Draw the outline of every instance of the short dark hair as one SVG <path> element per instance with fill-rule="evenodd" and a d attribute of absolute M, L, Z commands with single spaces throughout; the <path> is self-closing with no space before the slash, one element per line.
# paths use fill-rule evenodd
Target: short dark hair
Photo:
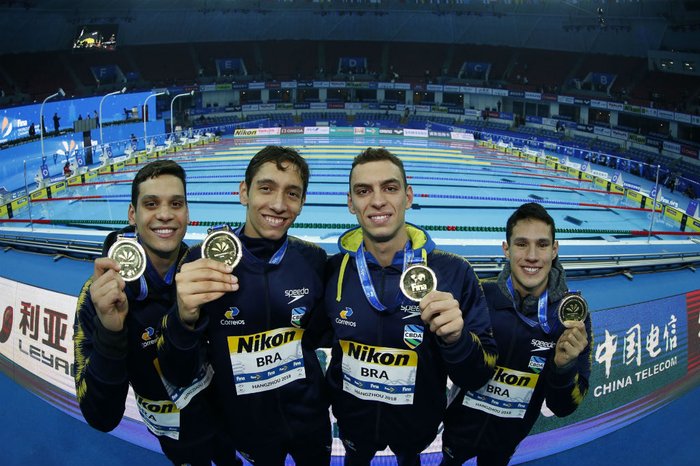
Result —
<path fill-rule="evenodd" d="M 186 174 L 183 168 L 178 164 L 171 160 L 156 160 L 142 167 L 137 173 L 132 183 L 131 196 L 131 202 L 134 208 L 137 209 L 138 197 L 140 188 L 140 184 L 150 179 L 156 178 L 163 175 L 171 175 L 181 179 L 186 198 Z"/>
<path fill-rule="evenodd" d="M 509 246 L 514 226 L 520 221 L 530 219 L 539 220 L 550 226 L 552 242 L 555 240 L 555 223 L 553 219 L 544 207 L 537 203 L 532 202 L 521 205 L 508 219 L 506 227 L 506 241 Z"/>
<path fill-rule="evenodd" d="M 294 148 L 270 145 L 265 147 L 255 154 L 249 163 L 245 173 L 245 183 L 250 188 L 253 179 L 263 164 L 270 162 L 275 163 L 278 170 L 285 171 L 283 164 L 287 162 L 294 166 L 300 175 L 303 185 L 303 192 L 302 197 L 305 197 L 309 183 L 310 173 L 309 167 L 306 161 Z"/>
<path fill-rule="evenodd" d="M 351 184 L 352 173 L 355 167 L 362 164 L 379 161 L 388 161 L 397 166 L 400 170 L 405 189 L 408 186 L 407 179 L 403 162 L 395 155 L 386 149 L 384 148 L 376 148 L 368 147 L 353 159 L 352 165 L 349 177 L 349 183 Z M 349 189 L 353 189 L 351 185 Z"/>

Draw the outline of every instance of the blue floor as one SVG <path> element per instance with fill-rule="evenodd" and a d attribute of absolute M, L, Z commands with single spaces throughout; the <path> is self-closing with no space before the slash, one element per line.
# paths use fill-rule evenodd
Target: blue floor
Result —
<path fill-rule="evenodd" d="M 83 465 L 116 466 L 128 465 L 170 465 L 163 455 L 131 444 L 115 437 L 92 429 L 83 422 L 63 413 L 24 389 L 0 372 L 0 440 L 0 463 L 4 466 L 23 466 L 37 464 L 48 466 Z M 697 426 L 700 419 L 700 386 L 685 395 L 643 419 L 592 442 L 561 453 L 524 464 L 530 466 L 581 465 L 585 464 L 653 466 L 662 465 L 688 466 L 700 464 L 696 449 L 700 442 L 700 430 Z"/>
<path fill-rule="evenodd" d="M 7 466 L 43 465 L 48 466 L 84 465 L 117 466 L 128 464 L 135 465 L 163 465 L 170 464 L 162 454 L 145 449 L 93 429 L 83 422 L 64 413 L 23 388 L 13 381 L 0 371 L 0 420 L 0 445 L 0 464 Z"/>
<path fill-rule="evenodd" d="M 687 394 L 648 416 L 627 426 L 594 441 L 558 454 L 522 464 L 530 466 L 588 465 L 625 465 L 648 466 L 666 465 L 679 466 L 696 466 L 700 464 L 700 455 L 697 450 L 700 443 L 700 430 L 697 425 L 700 420 L 700 387 L 696 387 Z"/>

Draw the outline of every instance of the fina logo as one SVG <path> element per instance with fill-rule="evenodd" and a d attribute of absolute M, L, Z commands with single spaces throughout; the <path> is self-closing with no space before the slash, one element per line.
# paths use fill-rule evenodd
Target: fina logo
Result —
<path fill-rule="evenodd" d="M 74 140 L 70 140 L 70 143 L 66 141 L 62 141 L 62 143 L 63 149 L 59 149 L 55 152 L 61 156 L 65 156 L 65 155 L 69 156 L 73 155 L 73 154 L 77 148 L 77 144 Z"/>
<path fill-rule="evenodd" d="M 12 124 L 7 117 L 4 117 L 1 124 L 0 129 L 2 133 L 2 137 L 5 138 L 9 136 L 12 131 L 13 127 Z"/>

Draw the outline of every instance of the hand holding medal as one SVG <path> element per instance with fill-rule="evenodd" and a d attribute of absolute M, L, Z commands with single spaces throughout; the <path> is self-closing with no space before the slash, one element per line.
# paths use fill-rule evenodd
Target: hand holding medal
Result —
<path fill-rule="evenodd" d="M 464 323 L 459 303 L 450 293 L 437 291 L 437 279 L 432 269 L 423 264 L 416 264 L 405 268 L 400 279 L 400 288 L 405 297 L 420 304 L 422 321 L 429 327 L 430 331 L 441 337 L 446 344 L 451 344 L 457 341 L 461 335 Z"/>
<path fill-rule="evenodd" d="M 124 283 L 140 279 L 145 271 L 147 260 L 145 250 L 137 241 L 135 233 L 126 233 L 119 236 L 109 249 L 106 257 L 96 259 L 94 263 L 94 271 L 90 288 L 90 298 L 100 321 L 105 328 L 111 331 L 121 331 L 129 308 Z M 119 267 L 118 271 L 115 262 Z"/>
<path fill-rule="evenodd" d="M 194 260 L 184 263 L 175 277 L 177 293 L 178 309 L 181 321 L 189 326 L 193 326 L 199 318 L 201 307 L 205 304 L 220 298 L 226 293 L 238 290 L 238 278 L 232 274 L 234 267 L 240 262 L 242 255 L 242 246 L 238 237 L 233 233 L 228 225 L 222 225 L 208 229 L 208 234 L 201 245 L 201 259 Z"/>

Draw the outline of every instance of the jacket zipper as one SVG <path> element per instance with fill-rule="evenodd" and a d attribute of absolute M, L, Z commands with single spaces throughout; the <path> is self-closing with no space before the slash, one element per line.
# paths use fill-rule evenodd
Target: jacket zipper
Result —
<path fill-rule="evenodd" d="M 375 427 L 375 440 L 380 441 L 381 428 L 382 406 L 382 402 L 377 402 L 376 422 Z M 383 319 L 381 314 L 378 319 L 378 342 L 377 346 L 383 346 Z M 381 282 L 380 280 L 381 287 L 378 296 L 384 296 L 385 284 L 385 273 L 384 268 L 381 268 Z"/>
<path fill-rule="evenodd" d="M 270 300 L 270 290 L 267 267 L 263 272 L 265 287 L 267 291 L 265 294 L 266 322 L 266 329 L 270 331 L 272 323 L 272 312 Z M 292 438 L 292 430 L 290 427 L 283 408 L 279 389 L 273 390 L 279 413 L 288 437 Z"/>
<path fill-rule="evenodd" d="M 487 428 L 490 423 L 491 415 L 485 417 L 482 427 L 476 437 L 475 444 L 478 444 L 481 440 Z M 515 346 L 515 339 L 511 338 L 510 344 L 508 348 L 507 359 L 505 360 L 510 360 L 514 350 Z M 517 334 L 517 328 L 519 324 L 517 316 L 516 318 L 511 320 L 514 322 L 515 329 L 513 332 Z M 498 359 L 497 362 L 498 365 Z"/>

